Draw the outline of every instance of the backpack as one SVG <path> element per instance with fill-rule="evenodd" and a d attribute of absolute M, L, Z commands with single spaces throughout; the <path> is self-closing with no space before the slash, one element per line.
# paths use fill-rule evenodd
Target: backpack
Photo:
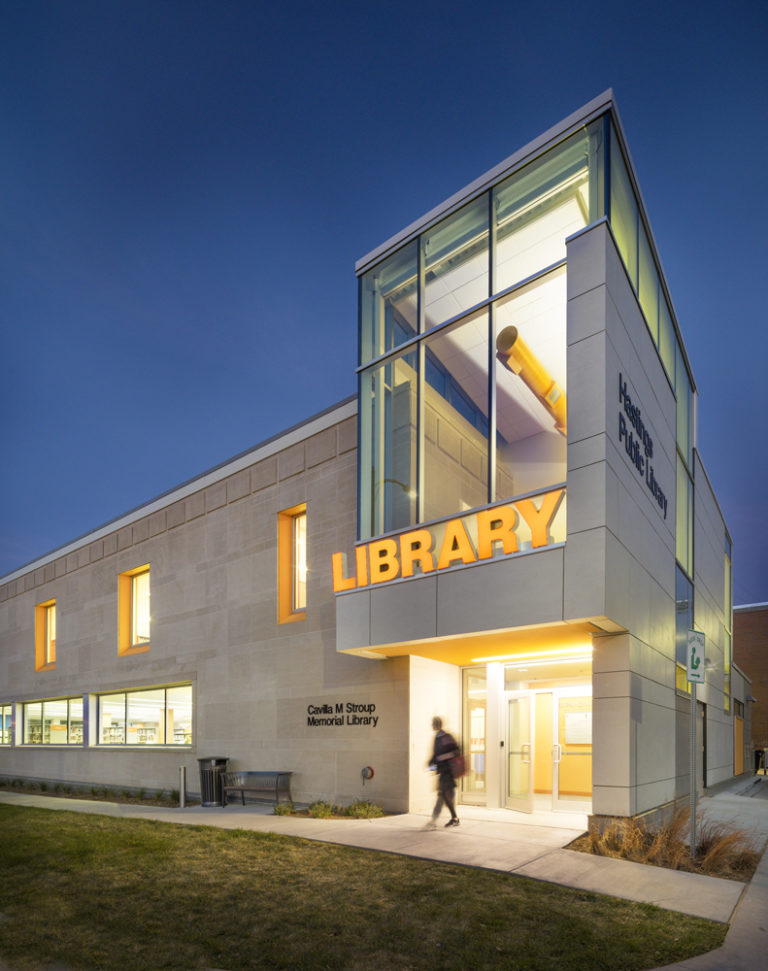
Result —
<path fill-rule="evenodd" d="M 450 767 L 453 778 L 456 779 L 466 774 L 466 765 L 464 756 L 459 752 L 450 762 Z"/>

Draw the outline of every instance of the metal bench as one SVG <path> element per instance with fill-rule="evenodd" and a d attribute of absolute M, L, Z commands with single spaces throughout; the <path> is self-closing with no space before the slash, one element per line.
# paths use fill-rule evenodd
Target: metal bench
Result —
<path fill-rule="evenodd" d="M 223 806 L 227 806 L 227 794 L 240 792 L 242 805 L 245 805 L 245 792 L 269 795 L 277 806 L 282 795 L 287 802 L 291 802 L 290 781 L 293 772 L 283 771 L 237 771 L 222 773 Z"/>

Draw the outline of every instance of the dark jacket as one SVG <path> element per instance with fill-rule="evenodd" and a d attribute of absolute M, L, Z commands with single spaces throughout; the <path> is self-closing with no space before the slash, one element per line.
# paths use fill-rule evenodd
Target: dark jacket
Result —
<path fill-rule="evenodd" d="M 456 787 L 450 764 L 451 760 L 459 753 L 459 748 L 454 738 L 447 732 L 440 730 L 435 735 L 433 754 L 429 764 L 437 767 L 439 788 Z"/>

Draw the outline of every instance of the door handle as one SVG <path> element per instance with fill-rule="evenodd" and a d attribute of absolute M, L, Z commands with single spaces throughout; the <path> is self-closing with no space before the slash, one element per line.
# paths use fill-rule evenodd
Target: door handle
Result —
<path fill-rule="evenodd" d="M 553 762 L 558 763 L 562 760 L 562 749 L 560 743 L 554 743 L 553 748 Z"/>

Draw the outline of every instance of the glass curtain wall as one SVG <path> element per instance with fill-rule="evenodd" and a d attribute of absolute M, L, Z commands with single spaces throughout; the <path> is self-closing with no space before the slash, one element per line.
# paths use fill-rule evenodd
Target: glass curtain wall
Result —
<path fill-rule="evenodd" d="M 676 667 L 676 687 L 678 691 L 690 693 L 690 685 L 687 679 L 687 642 L 688 630 L 693 629 L 694 605 L 693 599 L 694 595 L 693 585 L 679 565 L 676 569 L 676 645 L 675 649 Z"/>
<path fill-rule="evenodd" d="M 494 363 L 496 398 L 496 433 L 495 498 L 507 499 L 565 481 L 566 471 L 566 268 L 562 265 L 500 299 L 494 307 L 495 346 L 515 338 L 504 355 L 498 353 Z"/>
<path fill-rule="evenodd" d="M 429 229 L 360 277 L 360 467 L 359 526 L 361 539 L 472 509 L 562 483 L 566 472 L 566 309 L 565 274 L 566 238 L 603 215 L 603 118 L 582 128 Z"/>
<path fill-rule="evenodd" d="M 365 537 L 409 526 L 415 519 L 417 487 L 416 475 L 418 355 L 415 351 L 396 356 L 366 371 L 360 378 L 360 394 L 371 406 L 360 415 L 360 530 Z"/>
<path fill-rule="evenodd" d="M 360 363 L 370 361 L 403 344 L 418 333 L 418 296 L 419 292 L 418 251 L 417 241 L 412 241 L 362 277 L 359 284 L 359 303 L 360 331 L 359 335 Z"/>
<path fill-rule="evenodd" d="M 677 471 L 676 475 L 677 510 L 676 533 L 677 561 L 690 579 L 693 575 L 693 460 L 694 438 L 694 396 L 693 383 L 680 342 L 674 327 L 669 303 L 652 252 L 649 232 L 642 218 L 616 129 L 611 124 L 610 153 L 610 189 L 609 218 L 616 243 L 651 334 L 677 399 Z"/>
<path fill-rule="evenodd" d="M 630 281 L 677 400 L 678 492 L 684 499 L 692 485 L 694 434 L 694 387 L 620 141 L 608 114 L 569 136 L 400 248 L 362 275 L 359 282 L 360 340 L 359 380 L 361 447 L 359 510 L 361 539 L 559 484 L 565 480 L 566 407 L 565 356 L 565 240 L 574 233 L 606 214 Z M 678 521 L 679 560 L 690 577 L 692 569 L 690 517 L 687 510 Z"/>
<path fill-rule="evenodd" d="M 488 489 L 488 441 L 490 422 L 488 410 L 488 310 L 483 310 L 464 319 L 456 326 L 439 329 L 435 336 L 425 341 L 424 362 L 425 370 L 423 422 L 423 466 L 424 470 L 423 519 L 432 520 L 486 504 Z"/>

